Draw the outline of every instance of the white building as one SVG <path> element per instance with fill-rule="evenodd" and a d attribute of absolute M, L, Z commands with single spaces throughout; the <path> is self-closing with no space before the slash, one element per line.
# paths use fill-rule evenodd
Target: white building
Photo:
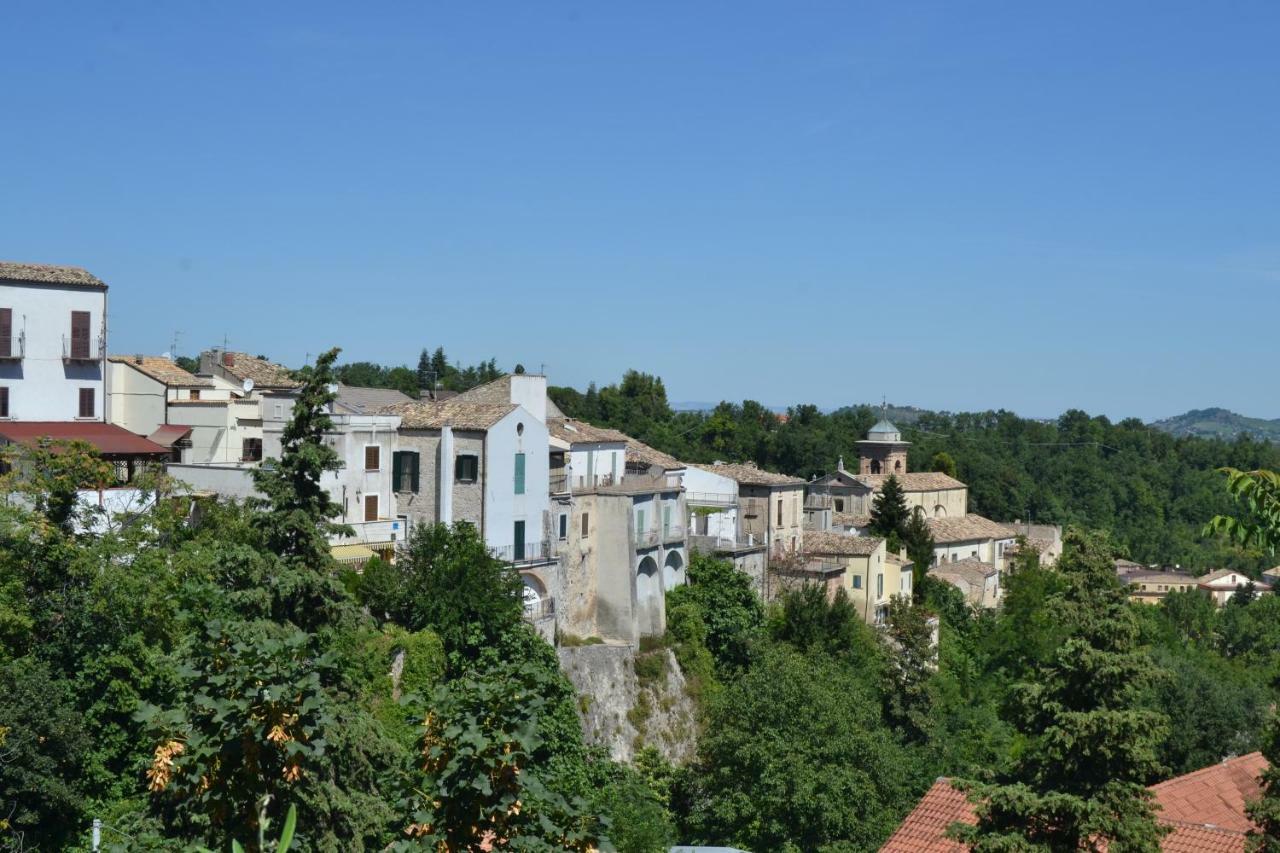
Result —
<path fill-rule="evenodd" d="M 85 270 L 77 267 L 0 262 L 0 420 L 52 422 L 103 421 L 105 400 L 104 356 L 106 349 L 107 285 Z"/>
<path fill-rule="evenodd" d="M 194 376 L 165 356 L 128 355 L 108 358 L 108 420 L 135 434 L 144 435 L 172 450 L 172 462 L 237 464 L 242 458 L 243 448 L 236 440 L 237 432 L 230 391 L 216 386 L 211 379 Z"/>

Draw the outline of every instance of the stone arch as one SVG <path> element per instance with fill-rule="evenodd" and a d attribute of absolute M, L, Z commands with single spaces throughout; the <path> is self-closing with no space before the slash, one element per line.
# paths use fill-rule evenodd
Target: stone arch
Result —
<path fill-rule="evenodd" d="M 636 611 L 638 628 L 640 636 L 652 636 L 661 633 L 662 625 L 661 615 L 663 606 L 661 585 L 657 563 L 651 555 L 646 555 L 639 562 L 636 573 Z"/>
<path fill-rule="evenodd" d="M 672 551 L 667 554 L 663 568 L 663 587 L 664 591 L 670 590 L 677 586 L 683 585 L 685 581 L 685 572 L 684 561 L 679 551 Z"/>
<path fill-rule="evenodd" d="M 945 518 L 947 514 L 945 507 L 941 504 L 937 504 L 934 508 L 934 518 Z"/>
<path fill-rule="evenodd" d="M 535 614 L 541 609 L 542 603 L 548 600 L 548 595 L 545 587 L 539 578 L 531 574 L 521 574 L 523 602 L 526 613 Z"/>
<path fill-rule="evenodd" d="M 873 459 L 870 462 L 870 474 L 881 474 L 881 464 L 879 460 Z"/>

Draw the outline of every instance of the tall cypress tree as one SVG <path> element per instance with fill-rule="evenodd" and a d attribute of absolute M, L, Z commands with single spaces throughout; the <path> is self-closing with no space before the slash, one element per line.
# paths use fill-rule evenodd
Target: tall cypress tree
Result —
<path fill-rule="evenodd" d="M 908 556 L 912 563 L 913 579 L 913 600 L 918 603 L 922 600 L 925 575 L 934 558 L 935 541 L 926 521 L 923 510 L 917 506 L 911 512 L 902 537 Z"/>
<path fill-rule="evenodd" d="M 333 618 L 336 604 L 344 598 L 337 583 L 328 538 L 335 533 L 351 533 L 351 528 L 331 521 L 343 512 L 320 483 L 323 472 L 339 470 L 341 462 L 336 451 L 322 441 L 326 432 L 334 427 L 328 410 L 335 397 L 331 387 L 334 380 L 333 364 L 340 351 L 335 348 L 321 355 L 307 375 L 294 405 L 292 416 L 283 429 L 281 457 L 273 465 L 260 467 L 251 472 L 256 488 L 266 496 L 253 522 L 263 537 L 265 547 L 282 558 L 285 567 L 272 579 L 275 603 L 273 616 L 279 621 L 290 621 L 308 631 Z"/>
<path fill-rule="evenodd" d="M 886 539 L 888 550 L 896 553 L 901 547 L 911 515 L 901 485 L 895 475 L 890 475 L 883 483 L 880 491 L 873 500 L 869 526 L 872 533 Z"/>
<path fill-rule="evenodd" d="M 976 805 L 977 826 L 954 826 L 951 833 L 978 853 L 1028 849 L 1058 851 L 1099 850 L 1105 844 L 1110 851 L 1158 852 L 1165 829 L 1156 822 L 1153 797 L 1144 785 L 1163 771 L 1157 759 L 1157 747 L 1168 732 L 1168 718 L 1160 712 L 1143 709 L 1143 692 L 1161 673 L 1139 646 L 1139 624 L 1118 581 L 1104 540 L 1072 531 L 1067 534 L 1058 568 L 1065 587 L 1048 603 L 1055 619 L 1071 632 L 1047 664 L 1039 666 L 1029 682 L 1017 685 L 1015 725 L 1027 743 L 1012 770 L 997 783 L 958 782 Z"/>
<path fill-rule="evenodd" d="M 433 372 L 431 358 L 427 349 L 423 347 L 418 361 L 416 371 L 417 386 L 420 391 L 433 389 L 434 385 L 432 378 Z"/>

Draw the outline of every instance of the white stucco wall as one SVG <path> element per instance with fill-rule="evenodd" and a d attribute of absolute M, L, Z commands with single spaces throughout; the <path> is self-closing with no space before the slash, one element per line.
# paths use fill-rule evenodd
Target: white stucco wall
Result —
<path fill-rule="evenodd" d="M 525 521 L 525 543 L 541 542 L 543 535 L 543 521 L 550 508 L 549 485 L 549 435 L 545 424 L 524 407 L 518 407 L 488 429 L 485 438 L 484 509 L 484 539 L 493 548 L 507 548 L 514 544 L 514 523 L 518 520 Z M 515 455 L 518 451 L 525 453 L 525 489 L 522 495 L 515 495 Z"/>
<path fill-rule="evenodd" d="M 585 488 L 597 483 L 619 483 L 625 480 L 625 444 L 621 442 L 606 443 L 574 444 L 566 455 L 571 488 L 578 489 Z"/>
<path fill-rule="evenodd" d="M 325 473 L 322 483 L 335 502 L 344 508 L 340 521 L 351 524 L 364 522 L 364 500 L 367 495 L 378 495 L 378 520 L 395 519 L 396 509 L 392 487 L 393 454 L 398 447 L 397 440 L 400 420 L 398 416 L 376 415 L 333 415 L 334 430 L 326 436 L 326 442 L 337 451 L 343 462 L 342 470 Z M 379 446 L 379 469 L 365 470 L 365 448 L 371 445 Z"/>
<path fill-rule="evenodd" d="M 103 420 L 106 409 L 104 362 L 100 348 L 105 336 L 106 290 L 66 285 L 29 285 L 0 282 L 0 307 L 12 309 L 13 349 L 18 351 L 20 334 L 25 336 L 25 357 L 20 361 L 0 361 L 0 385 L 9 387 L 10 419 L 26 421 L 79 421 L 79 389 L 93 387 L 95 411 L 92 420 Z M 72 311 L 90 312 L 90 348 L 97 362 L 63 362 L 64 340 L 69 347 Z"/>
<path fill-rule="evenodd" d="M 108 361 L 109 388 L 108 421 L 136 434 L 148 435 L 165 422 L 165 415 L 167 391 L 164 384 L 124 364 Z"/>

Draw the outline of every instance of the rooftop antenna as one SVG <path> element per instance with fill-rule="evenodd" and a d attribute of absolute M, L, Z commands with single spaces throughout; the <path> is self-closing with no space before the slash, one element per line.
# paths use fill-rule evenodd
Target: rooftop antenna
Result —
<path fill-rule="evenodd" d="M 176 362 L 178 355 L 178 349 L 181 332 L 179 330 L 175 330 L 173 336 L 169 354 L 170 360 Z"/>

